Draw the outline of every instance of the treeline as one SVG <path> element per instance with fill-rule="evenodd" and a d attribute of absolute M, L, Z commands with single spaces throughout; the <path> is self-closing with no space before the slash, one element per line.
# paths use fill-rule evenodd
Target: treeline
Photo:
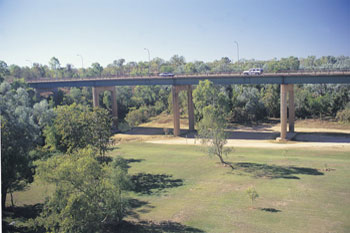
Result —
<path fill-rule="evenodd" d="M 167 61 L 157 57 L 148 62 L 143 61 L 137 62 L 126 62 L 125 59 L 118 59 L 109 64 L 105 67 L 101 66 L 98 62 L 92 63 L 90 67 L 84 68 L 79 68 L 75 67 L 71 64 L 62 65 L 57 57 L 52 57 L 47 65 L 45 64 L 34 63 L 30 66 L 21 67 L 15 64 L 9 65 L 4 61 L 0 61 L 0 72 L 5 79 L 22 78 L 26 80 L 42 78 L 68 78 L 91 77 L 129 76 L 141 76 L 156 75 L 163 72 L 171 72 L 175 74 L 189 74 L 212 73 L 226 73 L 241 72 L 250 68 L 256 67 L 263 68 L 265 72 L 279 72 L 303 70 L 309 71 L 316 70 L 337 70 L 350 69 L 350 57 L 346 56 L 341 56 L 337 57 L 331 56 L 323 56 L 319 58 L 312 56 L 305 58 L 292 57 L 264 61 L 254 60 L 248 60 L 242 59 L 238 62 L 233 62 L 227 56 L 211 62 L 196 61 L 192 62 L 186 62 L 184 56 L 174 55 Z"/>

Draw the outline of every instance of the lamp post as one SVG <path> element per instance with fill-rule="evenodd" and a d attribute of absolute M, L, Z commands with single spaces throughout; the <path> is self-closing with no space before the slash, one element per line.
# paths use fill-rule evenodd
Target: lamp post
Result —
<path fill-rule="evenodd" d="M 147 50 L 148 54 L 149 64 L 148 71 L 148 75 L 150 75 L 150 53 L 149 49 L 145 48 L 143 49 L 146 50 Z"/>
<path fill-rule="evenodd" d="M 82 68 L 84 68 L 83 63 L 83 59 L 82 55 L 78 54 L 76 55 L 79 56 L 81 58 Z"/>
<path fill-rule="evenodd" d="M 239 64 L 239 46 L 237 41 L 234 41 L 234 42 L 237 46 L 237 58 L 238 56 L 237 61 Z"/>

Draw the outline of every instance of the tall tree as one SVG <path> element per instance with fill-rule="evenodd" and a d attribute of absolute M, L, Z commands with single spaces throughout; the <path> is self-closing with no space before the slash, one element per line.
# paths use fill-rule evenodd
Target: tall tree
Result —
<path fill-rule="evenodd" d="M 7 193 L 22 189 L 27 184 L 31 182 L 33 173 L 32 160 L 29 154 L 30 150 L 34 147 L 39 134 L 39 126 L 35 123 L 33 115 L 33 110 L 30 104 L 29 94 L 21 87 L 16 89 L 12 88 L 10 84 L 3 82 L 0 86 L 0 100 L 1 122 L 1 136 L 2 138 L 1 151 L 2 195 L 2 205 L 5 206 Z"/>
<path fill-rule="evenodd" d="M 126 175 L 125 167 L 118 166 L 122 163 L 113 163 L 114 166 L 109 166 L 104 163 L 100 164 L 96 159 L 91 149 L 84 149 L 75 152 L 69 156 L 59 155 L 54 156 L 45 161 L 37 161 L 36 178 L 45 183 L 54 185 L 55 189 L 45 202 L 43 210 L 40 216 L 36 219 L 36 223 L 51 232 L 104 232 L 106 224 L 113 223 L 119 223 L 125 215 L 125 202 L 121 195 L 122 191 L 127 187 L 124 183 L 128 182 Z"/>

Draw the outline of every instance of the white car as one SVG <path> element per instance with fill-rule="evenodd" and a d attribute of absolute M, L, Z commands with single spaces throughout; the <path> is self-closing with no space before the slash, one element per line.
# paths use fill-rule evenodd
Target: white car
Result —
<path fill-rule="evenodd" d="M 261 75 L 263 73 L 263 69 L 261 68 L 252 68 L 247 71 L 244 71 L 243 74 L 246 75 Z"/>
<path fill-rule="evenodd" d="M 174 77 L 174 74 L 172 73 L 166 72 L 168 73 L 160 73 L 159 76 L 164 77 Z"/>

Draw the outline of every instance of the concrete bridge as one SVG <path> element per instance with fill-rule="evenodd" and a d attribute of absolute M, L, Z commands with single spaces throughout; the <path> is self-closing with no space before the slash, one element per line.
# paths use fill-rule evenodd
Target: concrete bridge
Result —
<path fill-rule="evenodd" d="M 280 110 L 281 108 L 281 134 L 279 140 L 286 140 L 287 132 L 287 121 L 289 124 L 289 132 L 294 132 L 294 120 L 295 116 L 294 99 L 294 84 L 350 84 L 350 72 L 297 72 L 293 73 L 266 73 L 262 75 L 249 76 L 240 74 L 209 74 L 187 75 L 176 75 L 172 77 L 149 76 L 143 77 L 109 77 L 62 79 L 41 79 L 28 81 L 29 86 L 38 89 L 45 89 L 63 87 L 84 87 L 82 86 L 92 87 L 93 97 L 93 103 L 94 107 L 99 106 L 99 93 L 106 91 L 111 91 L 112 95 L 112 111 L 115 124 L 117 120 L 117 111 L 116 92 L 114 86 L 156 85 L 172 85 L 174 130 L 174 135 L 177 136 L 180 134 L 180 122 L 179 101 L 178 96 L 180 91 L 186 90 L 188 97 L 189 130 L 194 130 L 194 111 L 192 97 L 192 85 L 197 85 L 202 80 L 209 80 L 215 84 L 225 85 L 238 84 L 277 84 L 281 85 Z M 289 111 L 289 119 L 287 119 L 287 104 Z"/>

